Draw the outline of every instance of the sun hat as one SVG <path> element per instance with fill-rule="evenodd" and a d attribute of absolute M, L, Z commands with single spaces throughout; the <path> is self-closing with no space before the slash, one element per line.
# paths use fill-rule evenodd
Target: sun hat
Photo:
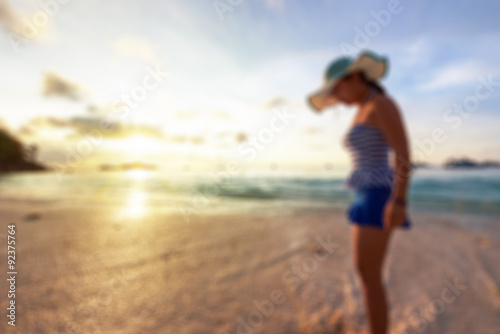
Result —
<path fill-rule="evenodd" d="M 332 90 L 337 83 L 341 79 L 347 74 L 358 71 L 362 71 L 368 80 L 375 81 L 386 75 L 389 61 L 388 57 L 379 55 L 369 50 L 363 50 L 355 59 L 351 57 L 339 57 L 332 61 L 328 66 L 324 74 L 324 82 L 322 88 L 308 96 L 307 99 L 309 105 L 318 112 L 328 106 L 332 106 L 340 102 L 336 97 L 331 94 Z"/>

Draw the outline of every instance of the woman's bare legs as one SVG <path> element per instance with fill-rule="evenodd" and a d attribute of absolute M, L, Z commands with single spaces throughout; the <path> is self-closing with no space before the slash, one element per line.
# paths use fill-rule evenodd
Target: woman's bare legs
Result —
<path fill-rule="evenodd" d="M 388 326 L 388 308 L 382 278 L 382 269 L 384 261 L 384 257 L 392 230 L 384 230 L 371 227 L 364 227 L 356 225 L 352 225 L 352 236 L 354 263 L 361 279 L 365 307 L 371 334 L 386 334 Z"/>

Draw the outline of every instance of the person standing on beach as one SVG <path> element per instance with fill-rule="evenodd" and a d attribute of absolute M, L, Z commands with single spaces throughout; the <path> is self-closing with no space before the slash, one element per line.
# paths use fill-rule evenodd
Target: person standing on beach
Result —
<path fill-rule="evenodd" d="M 344 145 L 351 155 L 353 167 L 346 181 L 346 186 L 354 190 L 354 198 L 346 212 L 351 228 L 354 264 L 361 279 L 365 308 L 371 334 L 386 334 L 388 330 L 388 308 L 382 276 L 384 259 L 391 235 L 395 228 L 410 229 L 413 223 L 407 216 L 406 205 L 407 191 L 411 166 L 407 138 L 402 116 L 396 104 L 385 92 L 377 80 L 387 74 L 388 59 L 365 49 L 356 58 L 340 57 L 331 62 L 324 75 L 324 84 L 321 89 L 308 96 L 307 101 L 314 110 L 319 113 L 326 107 L 341 103 L 358 106 L 357 112 L 352 123 L 343 140 Z M 389 165 L 388 152 L 392 148 L 394 152 L 394 168 Z"/>

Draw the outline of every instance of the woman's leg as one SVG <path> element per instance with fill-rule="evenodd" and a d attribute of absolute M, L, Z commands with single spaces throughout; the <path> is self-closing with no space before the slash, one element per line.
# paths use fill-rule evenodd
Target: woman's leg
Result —
<path fill-rule="evenodd" d="M 357 225 L 352 225 L 352 235 L 354 262 L 356 268 L 361 279 L 364 302 L 371 334 L 386 334 L 388 326 L 388 310 L 384 287 L 382 280 L 382 269 L 384 261 L 384 257 L 391 233 L 391 230 L 384 230 L 372 227 L 365 227 Z"/>

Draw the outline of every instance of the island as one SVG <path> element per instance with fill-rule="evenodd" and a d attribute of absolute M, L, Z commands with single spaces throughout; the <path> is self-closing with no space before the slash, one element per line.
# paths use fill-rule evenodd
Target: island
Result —
<path fill-rule="evenodd" d="M 497 168 L 500 167 L 500 161 L 489 160 L 485 160 L 481 162 L 473 160 L 473 159 L 465 157 L 461 157 L 463 158 L 451 158 L 446 161 L 443 166 L 445 168 L 451 169 L 456 168 L 478 168 L 493 167 Z"/>
<path fill-rule="evenodd" d="M 99 165 L 99 170 L 102 171 L 120 171 L 141 170 L 156 170 L 158 166 L 151 164 L 145 163 L 138 161 L 135 162 L 118 164 L 103 164 Z"/>

